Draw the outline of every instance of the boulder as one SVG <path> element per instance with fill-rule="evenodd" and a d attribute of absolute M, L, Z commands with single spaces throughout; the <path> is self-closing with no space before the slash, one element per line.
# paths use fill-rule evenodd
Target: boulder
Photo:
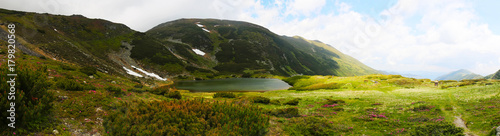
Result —
<path fill-rule="evenodd" d="M 56 130 L 53 130 L 53 134 L 55 134 L 56 135 L 60 133 Z"/>
<path fill-rule="evenodd" d="M 500 136 L 500 126 L 496 128 L 496 133 L 497 131 L 496 136 Z"/>

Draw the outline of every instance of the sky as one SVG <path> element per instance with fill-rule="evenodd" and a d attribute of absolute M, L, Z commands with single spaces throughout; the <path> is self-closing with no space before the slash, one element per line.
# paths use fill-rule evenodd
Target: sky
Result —
<path fill-rule="evenodd" d="M 79 14 L 91 18 L 99 18 L 125 24 L 135 30 L 144 32 L 161 23 L 182 18 L 212 18 L 245 21 L 261 25 L 280 35 L 294 36 L 298 35 L 308 39 L 322 41 L 359 60 L 374 69 L 395 72 L 403 74 L 414 74 L 433 79 L 440 75 L 461 69 L 466 69 L 484 76 L 495 72 L 500 69 L 500 8 L 500 1 L 494 0 L 359 0 L 194 0 L 70 0 L 0 0 L 0 8 L 24 11 L 66 15 Z"/>

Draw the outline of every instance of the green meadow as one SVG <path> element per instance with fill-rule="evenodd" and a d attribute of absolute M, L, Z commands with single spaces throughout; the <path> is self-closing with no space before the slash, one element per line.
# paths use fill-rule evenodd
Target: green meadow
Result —
<path fill-rule="evenodd" d="M 455 121 L 457 117 L 464 121 L 467 128 L 463 131 L 468 134 L 483 135 L 491 135 L 495 132 L 494 127 L 500 126 L 500 84 L 496 81 L 487 80 L 465 81 L 470 84 L 463 86 L 456 86 L 444 89 L 440 86 L 456 85 L 456 82 L 440 84 L 437 88 L 428 80 L 420 80 L 391 75 L 371 75 L 367 76 L 347 77 L 317 76 L 306 76 L 294 81 L 294 88 L 300 90 L 288 90 L 272 91 L 261 93 L 234 93 L 242 99 L 251 99 L 256 96 L 262 96 L 270 99 L 271 103 L 267 104 L 257 103 L 258 106 L 270 111 L 287 108 L 294 108 L 298 109 L 297 117 L 280 117 L 272 116 L 269 135 L 401 135 L 418 135 L 415 131 L 429 130 L 436 129 L 436 134 L 443 130 L 455 128 L 440 127 L 432 128 L 433 125 L 452 124 L 452 126 L 460 126 Z M 210 98 L 214 93 L 185 93 L 189 97 L 201 97 Z M 298 105 L 285 105 L 286 101 L 299 99 Z M 321 89 L 323 88 L 336 88 L 334 89 Z M 302 88 L 312 88 L 310 90 Z M 428 134 L 433 132 L 424 132 Z"/>
<path fill-rule="evenodd" d="M 18 129 L 12 130 L 3 125 L 0 134 L 6 135 L 88 135 L 98 134 L 103 135 L 373 135 L 462 135 L 466 134 L 486 136 L 495 134 L 494 127 L 500 126 L 500 81 L 493 80 L 442 81 L 437 87 L 429 80 L 408 78 L 397 75 L 373 75 L 346 77 L 328 76 L 295 76 L 281 79 L 294 86 L 287 90 L 260 92 L 211 92 L 193 93 L 186 90 L 178 90 L 170 85 L 175 81 L 157 81 L 150 79 L 135 79 L 104 73 L 94 69 L 60 62 L 45 58 L 18 54 L 19 69 L 18 86 L 19 90 L 17 114 Z M 6 110 L 10 107 L 3 98 L 1 110 Z M 2 63 L 0 75 L 8 72 Z M 1 97 L 6 97 L 7 93 L 2 90 Z M 6 82 L 7 78 L 1 78 L 1 82 Z M 8 88 L 3 83 L 1 88 Z M 4 53 L 0 57 L 5 57 Z"/>

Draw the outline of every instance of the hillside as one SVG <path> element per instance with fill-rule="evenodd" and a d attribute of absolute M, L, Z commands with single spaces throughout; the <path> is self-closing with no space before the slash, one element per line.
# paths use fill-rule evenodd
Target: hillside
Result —
<path fill-rule="evenodd" d="M 375 73 L 377 72 L 351 57 L 342 53 L 330 46 L 317 41 L 311 41 L 301 38 L 292 38 L 279 36 L 265 28 L 257 25 L 245 22 L 213 19 L 181 19 L 161 24 L 145 32 L 149 36 L 154 37 L 166 44 L 174 42 L 183 44 L 191 48 L 192 50 L 197 49 L 205 53 L 203 57 L 205 61 L 196 62 L 199 66 L 224 73 L 244 73 L 248 74 L 267 73 L 286 76 L 299 74 L 314 75 L 332 75 L 345 76 L 362 75 Z M 318 50 L 317 53 L 314 49 Z"/>
<path fill-rule="evenodd" d="M 135 71 L 135 77 L 145 77 L 156 78 L 166 77 L 182 79 L 203 79 L 237 77 L 268 77 L 273 75 L 286 76 L 299 74 L 312 75 L 328 75 L 347 76 L 372 74 L 377 72 L 355 59 L 340 52 L 328 45 L 319 42 L 302 39 L 292 39 L 276 35 L 265 28 L 254 24 L 244 22 L 209 19 L 181 19 L 161 24 L 144 33 L 135 31 L 124 25 L 100 19 L 90 19 L 80 15 L 67 16 L 21 12 L 0 9 L 0 22 L 2 26 L 0 33 L 2 40 L 7 40 L 6 23 L 14 23 L 19 29 L 16 33 L 20 43 L 17 47 L 24 52 L 34 56 L 40 56 L 81 66 L 96 67 L 100 72 L 123 75 L 133 77 Z M 309 50 L 312 46 L 321 53 Z"/>
<path fill-rule="evenodd" d="M 497 72 L 492 75 L 491 79 L 500 79 L 500 70 L 497 71 Z"/>
<path fill-rule="evenodd" d="M 438 80 L 455 80 L 459 81 L 465 79 L 482 79 L 483 77 L 483 76 L 476 74 L 464 69 L 460 69 L 460 70 L 449 73 L 441 76 L 435 79 Z"/>
<path fill-rule="evenodd" d="M 316 40 L 308 40 L 299 36 L 290 37 L 282 36 L 285 40 L 292 44 L 296 48 L 307 53 L 319 60 L 327 60 L 332 59 L 337 62 L 340 67 L 334 71 L 335 75 L 344 76 L 348 76 L 365 75 L 369 74 L 380 73 L 380 72 L 374 69 L 367 66 L 356 59 L 339 51 L 330 45 L 321 42 Z"/>

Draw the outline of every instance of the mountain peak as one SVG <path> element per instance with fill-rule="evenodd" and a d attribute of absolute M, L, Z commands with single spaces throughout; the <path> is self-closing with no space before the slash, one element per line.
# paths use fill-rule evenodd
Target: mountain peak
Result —
<path fill-rule="evenodd" d="M 438 80 L 455 80 L 459 81 L 465 79 L 479 79 L 484 77 L 482 76 L 474 73 L 468 70 L 464 69 L 459 69 L 459 70 L 451 72 L 447 74 L 441 76 L 435 79 Z"/>

